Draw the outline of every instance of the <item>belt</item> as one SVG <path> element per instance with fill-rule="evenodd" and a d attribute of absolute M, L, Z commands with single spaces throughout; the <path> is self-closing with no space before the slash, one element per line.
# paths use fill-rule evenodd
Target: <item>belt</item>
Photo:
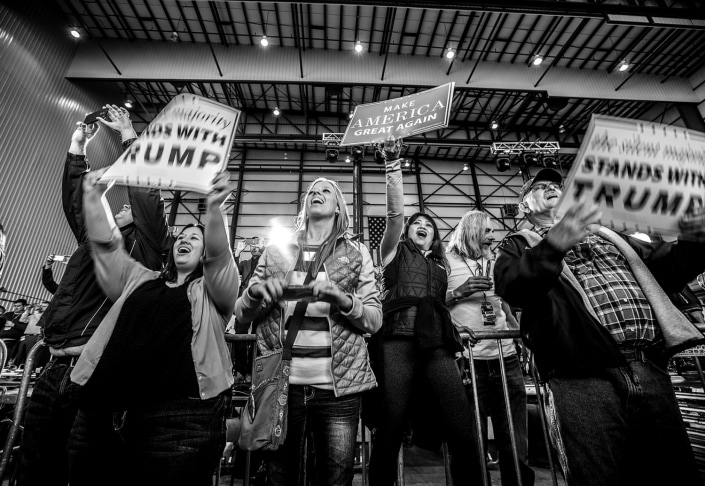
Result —
<path fill-rule="evenodd" d="M 76 363 L 79 357 L 80 356 L 61 356 L 63 357 L 52 356 L 51 361 L 56 362 L 54 363 L 70 366 L 75 366 Z"/>
<path fill-rule="evenodd" d="M 648 357 L 647 351 L 643 348 L 625 347 L 627 348 L 620 348 L 621 353 L 627 361 L 637 361 L 646 362 Z"/>

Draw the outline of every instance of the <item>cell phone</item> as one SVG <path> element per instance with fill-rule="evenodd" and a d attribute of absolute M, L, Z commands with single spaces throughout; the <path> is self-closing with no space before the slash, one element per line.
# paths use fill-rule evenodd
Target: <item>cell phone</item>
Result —
<path fill-rule="evenodd" d="M 66 256 L 62 255 L 54 255 L 53 260 L 57 262 L 64 262 L 67 258 Z"/>
<path fill-rule="evenodd" d="M 311 288 L 298 285 L 291 285 L 285 289 L 284 289 L 282 297 L 283 300 L 293 301 L 308 300 L 313 300 L 313 289 Z"/>
<path fill-rule="evenodd" d="M 111 121 L 108 113 L 109 113 L 107 108 L 91 113 L 87 114 L 84 120 L 83 124 L 89 124 L 96 123 L 98 117 L 105 119 L 107 121 Z"/>

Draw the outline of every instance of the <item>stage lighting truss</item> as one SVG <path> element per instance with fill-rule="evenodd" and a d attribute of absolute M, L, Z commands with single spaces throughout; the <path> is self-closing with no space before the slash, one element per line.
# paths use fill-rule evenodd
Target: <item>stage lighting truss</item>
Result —
<path fill-rule="evenodd" d="M 344 134 L 342 133 L 322 133 L 322 141 L 324 145 L 329 146 L 339 146 L 343 138 Z"/>
<path fill-rule="evenodd" d="M 535 141 L 533 142 L 496 142 L 491 145 L 491 153 L 493 154 L 502 155 L 530 153 L 546 154 L 555 154 L 560 150 L 560 146 L 559 142 L 553 141 Z"/>

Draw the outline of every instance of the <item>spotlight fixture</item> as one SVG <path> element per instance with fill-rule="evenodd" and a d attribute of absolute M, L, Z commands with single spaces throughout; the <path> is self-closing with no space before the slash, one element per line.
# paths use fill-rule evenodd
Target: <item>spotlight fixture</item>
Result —
<path fill-rule="evenodd" d="M 411 161 L 409 159 L 405 159 L 404 163 L 404 167 L 408 167 L 407 168 L 411 166 Z"/>
<path fill-rule="evenodd" d="M 354 48 L 355 52 L 359 54 L 360 53 L 363 51 L 363 47 L 360 41 L 358 40 L 355 45 Z"/>
<path fill-rule="evenodd" d="M 491 129 L 493 130 L 497 130 L 499 127 L 499 125 L 497 121 L 492 121 L 491 125 Z"/>
<path fill-rule="evenodd" d="M 543 57 L 539 54 L 536 54 L 533 58 L 532 62 L 533 66 L 539 66 L 541 65 L 543 61 Z"/>
<path fill-rule="evenodd" d="M 445 54 L 445 57 L 450 60 L 454 58 L 455 56 L 455 52 L 452 48 L 448 48 L 448 49 Z"/>
<path fill-rule="evenodd" d="M 540 160 L 538 154 L 534 153 L 525 153 L 524 152 L 523 157 L 524 162 L 527 166 L 538 165 Z"/>
<path fill-rule="evenodd" d="M 288 160 L 288 156 L 287 152 L 284 152 L 283 156 L 283 160 Z"/>
<path fill-rule="evenodd" d="M 345 159 L 345 163 L 351 163 L 352 159 L 351 159 L 350 155 L 347 155 Z"/>
<path fill-rule="evenodd" d="M 326 149 L 326 161 L 332 164 L 337 163 L 338 161 L 339 151 L 336 149 Z"/>
<path fill-rule="evenodd" d="M 461 170 L 466 171 L 470 168 L 469 167 L 467 163 L 464 163 L 463 168 L 463 169 Z"/>
<path fill-rule="evenodd" d="M 543 165 L 548 168 L 552 168 L 555 169 L 559 167 L 558 160 L 555 156 L 551 155 L 544 155 L 543 158 Z"/>
<path fill-rule="evenodd" d="M 124 106 L 129 109 L 131 109 L 133 106 L 132 101 L 128 99 L 124 102 Z"/>
<path fill-rule="evenodd" d="M 562 134 L 563 132 L 564 134 L 566 130 L 564 125 L 560 125 L 558 128 L 558 132 Z"/>
<path fill-rule="evenodd" d="M 354 115 L 354 112 L 352 111 L 351 110 L 348 116 L 349 119 L 352 119 Z"/>
<path fill-rule="evenodd" d="M 79 31 L 77 29 L 73 28 L 69 32 L 71 36 L 77 39 L 81 37 L 81 35 Z"/>
<path fill-rule="evenodd" d="M 273 113 L 274 116 L 279 116 L 281 112 L 280 111 L 278 107 L 275 107 L 272 113 Z"/>
<path fill-rule="evenodd" d="M 503 156 L 505 157 L 498 157 L 496 160 L 496 166 L 498 171 L 500 172 L 504 172 L 508 171 L 511 167 L 510 157 Z"/>
<path fill-rule="evenodd" d="M 364 154 L 364 147 L 362 146 L 354 146 L 356 147 L 352 147 L 351 151 L 352 159 L 355 162 L 359 162 L 363 160 Z"/>
<path fill-rule="evenodd" d="M 170 38 L 172 42 L 177 43 L 179 40 L 179 36 L 178 32 L 174 31 L 171 35 Z"/>
<path fill-rule="evenodd" d="M 263 35 L 261 39 L 260 40 L 260 45 L 263 47 L 268 47 L 269 43 L 269 42 L 266 35 Z"/>
<path fill-rule="evenodd" d="M 381 151 L 377 149 L 375 152 L 374 159 L 376 164 L 380 165 L 384 165 L 386 160 L 385 156 L 384 155 Z"/>
<path fill-rule="evenodd" d="M 630 67 L 630 65 L 626 59 L 623 59 L 620 63 L 618 67 L 618 71 L 620 72 L 624 72 L 628 70 Z"/>

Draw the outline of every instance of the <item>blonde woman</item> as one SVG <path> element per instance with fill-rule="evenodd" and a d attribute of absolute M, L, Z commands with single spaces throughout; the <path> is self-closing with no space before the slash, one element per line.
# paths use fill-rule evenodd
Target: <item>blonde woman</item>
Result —
<path fill-rule="evenodd" d="M 317 484 L 332 486 L 352 485 L 354 453 L 362 392 L 374 388 L 377 382 L 370 367 L 367 349 L 363 334 L 376 332 L 381 327 L 382 311 L 374 276 L 373 264 L 367 248 L 347 236 L 349 221 L 346 202 L 336 182 L 320 177 L 310 185 L 305 194 L 292 241 L 284 246 L 269 245 L 263 253 L 248 287 L 236 304 L 236 316 L 239 322 L 247 323 L 257 319 L 257 343 L 259 355 L 281 348 L 294 313 L 301 320 L 301 326 L 293 345 L 288 403 L 288 428 L 286 440 L 281 449 L 269 455 L 270 482 L 275 485 L 297 485 L 302 466 L 304 442 L 309 432 L 313 438 L 316 455 L 316 470 L 307 473 L 315 476 Z M 296 304 L 301 298 L 309 302 L 306 306 Z"/>

